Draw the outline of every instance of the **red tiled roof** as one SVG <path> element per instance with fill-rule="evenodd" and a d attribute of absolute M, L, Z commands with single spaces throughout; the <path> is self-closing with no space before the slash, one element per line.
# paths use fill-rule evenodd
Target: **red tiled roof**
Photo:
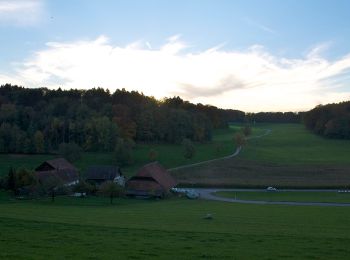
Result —
<path fill-rule="evenodd" d="M 168 172 L 168 171 L 157 162 L 153 162 L 148 164 L 144 166 L 137 172 L 136 177 L 148 177 L 152 178 L 158 183 L 166 190 L 168 190 L 173 187 L 176 186 L 177 182 L 175 180 Z"/>

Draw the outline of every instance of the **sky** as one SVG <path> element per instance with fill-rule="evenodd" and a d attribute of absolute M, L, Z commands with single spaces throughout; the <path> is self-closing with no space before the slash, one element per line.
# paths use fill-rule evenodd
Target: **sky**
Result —
<path fill-rule="evenodd" d="M 350 0 L 310 0 L 306 1 L 286 0 L 178 0 L 174 1 L 150 0 L 0 0 L 0 85 L 7 83 L 18 84 L 26 87 L 69 88 L 87 89 L 95 87 L 107 88 L 112 92 L 116 89 L 134 90 L 159 98 L 178 96 L 195 103 L 211 104 L 223 108 L 239 109 L 248 112 L 271 111 L 305 111 L 317 105 L 350 100 L 350 21 L 349 16 Z"/>

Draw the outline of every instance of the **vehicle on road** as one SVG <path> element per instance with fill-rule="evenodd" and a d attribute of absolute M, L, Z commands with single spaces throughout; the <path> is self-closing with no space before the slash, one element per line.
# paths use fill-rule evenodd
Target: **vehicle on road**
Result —
<path fill-rule="evenodd" d="M 265 189 L 268 191 L 277 191 L 277 188 L 270 186 Z"/>

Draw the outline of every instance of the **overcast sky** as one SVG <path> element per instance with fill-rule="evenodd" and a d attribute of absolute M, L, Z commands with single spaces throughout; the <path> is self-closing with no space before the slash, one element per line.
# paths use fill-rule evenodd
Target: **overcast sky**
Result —
<path fill-rule="evenodd" d="M 178 0 L 174 1 L 152 0 L 0 0 L 0 84 L 11 83 L 28 87 L 69 88 L 86 89 L 96 87 L 108 88 L 112 91 L 118 88 L 137 91 L 160 98 L 178 95 L 187 100 L 250 112 L 265 111 L 300 111 L 309 109 L 319 104 L 350 100 L 350 1 L 344 0 L 325 1 L 319 0 L 298 1 L 292 0 L 246 0 L 242 1 L 220 0 Z"/>

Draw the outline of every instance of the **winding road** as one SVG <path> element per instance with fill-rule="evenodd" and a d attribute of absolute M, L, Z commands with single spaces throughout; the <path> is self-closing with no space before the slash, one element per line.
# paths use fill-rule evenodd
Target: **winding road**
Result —
<path fill-rule="evenodd" d="M 230 192 L 239 191 L 266 191 L 262 189 L 219 189 L 211 188 L 213 189 L 200 188 L 196 188 L 192 190 L 194 190 L 200 194 L 200 199 L 219 201 L 234 203 L 252 204 L 263 205 L 281 205 L 304 206 L 329 206 L 346 207 L 350 207 L 350 203 L 338 203 L 316 202 L 294 202 L 274 201 L 240 200 L 240 199 L 220 197 L 215 195 L 214 192 L 227 191 L 232 191 Z M 299 191 L 308 192 L 328 192 L 332 191 L 337 192 L 337 190 L 314 190 L 316 189 L 310 190 L 303 190 L 288 189 L 284 190 L 280 190 L 282 191 L 301 192 Z"/>
<path fill-rule="evenodd" d="M 181 166 L 173 168 L 168 169 L 168 171 L 172 171 L 185 168 L 196 166 L 212 162 L 220 160 L 232 158 L 236 156 L 241 152 L 242 148 L 242 146 L 240 146 L 236 148 L 236 149 L 233 153 L 227 156 L 209 160 L 191 164 Z M 245 138 L 246 140 L 257 139 L 265 136 L 271 133 L 271 130 L 269 129 L 265 129 L 265 133 L 264 133 L 260 135 L 248 137 Z"/>

